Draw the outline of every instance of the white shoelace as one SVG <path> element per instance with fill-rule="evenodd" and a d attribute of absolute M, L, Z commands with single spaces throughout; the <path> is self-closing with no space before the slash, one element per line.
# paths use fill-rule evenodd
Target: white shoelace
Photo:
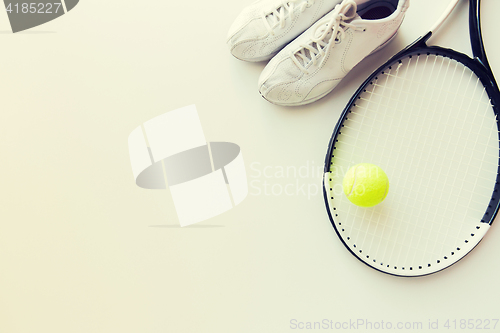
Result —
<path fill-rule="evenodd" d="M 284 28 L 286 24 L 286 19 L 287 15 L 292 21 L 294 14 L 294 9 L 297 8 L 302 12 L 306 10 L 309 7 L 313 5 L 315 0 L 282 0 L 282 5 L 275 9 L 270 13 L 265 13 L 262 15 L 264 23 L 268 31 L 273 35 L 274 35 L 273 29 L 279 25 L 280 28 Z"/>
<path fill-rule="evenodd" d="M 320 66 L 325 59 L 324 55 L 345 37 L 345 31 L 347 28 L 351 28 L 357 31 L 364 31 L 364 28 L 356 26 L 347 22 L 355 18 L 357 8 L 356 3 L 352 0 L 348 0 L 343 3 L 336 6 L 334 10 L 336 13 L 330 18 L 322 21 L 316 28 L 310 41 L 306 44 L 301 45 L 300 49 L 293 53 L 292 59 L 295 63 L 304 73 L 308 73 L 306 66 L 311 62 L 315 65 L 320 57 L 321 59 Z"/>

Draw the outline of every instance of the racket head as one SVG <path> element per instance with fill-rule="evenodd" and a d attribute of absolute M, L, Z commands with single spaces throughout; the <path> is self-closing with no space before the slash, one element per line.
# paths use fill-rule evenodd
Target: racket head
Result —
<path fill-rule="evenodd" d="M 353 255 L 369 266 L 385 273 L 401 276 L 419 276 L 434 273 L 452 265 L 469 253 L 481 240 L 496 216 L 499 206 L 499 129 L 497 120 L 500 102 L 499 93 L 492 75 L 479 59 L 473 59 L 461 53 L 446 48 L 425 46 L 428 34 L 392 58 L 369 77 L 350 100 L 334 130 L 325 161 L 324 196 L 329 218 L 338 236 Z M 384 203 L 370 208 L 358 207 L 349 202 L 342 190 L 342 180 L 349 167 L 362 162 L 377 164 L 388 174 L 390 185 L 389 193 Z"/>

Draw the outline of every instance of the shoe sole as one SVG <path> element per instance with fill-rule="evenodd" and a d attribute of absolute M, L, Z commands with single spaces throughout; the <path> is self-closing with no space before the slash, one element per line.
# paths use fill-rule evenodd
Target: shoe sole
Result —
<path fill-rule="evenodd" d="M 320 95 L 311 99 L 303 101 L 296 103 L 278 103 L 271 101 L 267 99 L 261 94 L 262 97 L 267 101 L 273 104 L 281 106 L 301 106 L 316 102 L 318 100 L 326 96 L 327 95 L 336 88 L 336 86 L 331 89 Z M 362 61 L 371 55 L 379 51 L 389 44 L 395 37 L 399 31 L 395 31 L 397 32 L 392 36 L 385 42 L 379 46 L 375 49 L 373 51 L 360 61 L 361 62 Z"/>

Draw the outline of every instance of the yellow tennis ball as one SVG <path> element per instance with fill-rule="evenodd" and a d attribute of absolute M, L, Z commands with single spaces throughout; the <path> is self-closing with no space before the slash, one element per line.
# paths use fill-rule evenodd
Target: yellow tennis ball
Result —
<path fill-rule="evenodd" d="M 343 190 L 348 199 L 355 205 L 363 207 L 371 207 L 376 205 L 383 201 L 387 195 L 389 188 L 389 181 L 385 172 L 379 167 L 375 165 L 367 163 L 360 163 L 350 168 L 344 177 L 343 182 Z"/>

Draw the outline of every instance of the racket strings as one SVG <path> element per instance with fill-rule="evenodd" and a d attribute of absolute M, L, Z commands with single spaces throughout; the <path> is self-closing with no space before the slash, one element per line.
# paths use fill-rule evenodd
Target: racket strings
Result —
<path fill-rule="evenodd" d="M 398 91 L 394 89 L 387 89 L 389 85 L 385 84 L 378 87 L 376 85 L 373 89 L 373 91 L 376 89 L 382 90 L 382 94 L 386 94 L 385 91 L 390 90 L 389 100 L 394 96 L 394 92 L 397 91 L 396 109 L 402 107 L 401 102 L 402 100 L 404 105 L 408 105 L 409 94 L 405 94 L 404 102 L 402 98 L 403 88 Z M 416 230 L 416 224 L 408 223 L 402 223 L 400 228 L 389 228 L 389 239 L 393 238 L 397 240 L 399 239 L 398 236 L 400 234 L 401 228 L 405 228 L 406 232 L 411 229 L 414 231 Z M 401 250 L 397 254 L 394 250 L 396 246 L 397 242 L 392 242 L 392 247 L 387 247 L 384 249 L 381 258 L 387 258 L 389 262 L 393 262 L 393 257 L 395 253 L 399 258 L 401 254 Z M 375 255 L 378 256 L 381 250 L 380 242 L 375 250 Z M 411 75 L 411 81 L 415 82 L 415 77 L 417 65 L 414 70 Z M 408 133 L 408 123 L 406 123 L 404 127 L 405 127 L 405 132 Z M 410 201 L 410 198 L 405 198 L 405 202 L 407 205 Z M 410 139 L 413 140 L 415 133 L 411 133 Z M 404 87 L 404 83 L 408 83 L 403 80 L 400 87 Z M 409 248 L 412 248 L 412 241 L 411 239 L 409 245 L 408 243 Z M 414 184 L 411 184 L 410 192 L 413 190 Z M 397 72 L 401 67 L 401 63 L 397 68 Z M 370 248 L 373 246 L 374 240 L 372 240 Z M 396 231 L 395 237 L 392 237 L 394 231 Z M 408 63 L 411 63 L 412 59 L 410 58 Z M 386 229 L 387 225 L 384 225 L 383 228 Z M 393 78 L 393 81 L 397 80 L 397 78 Z M 419 57 L 416 62 L 418 64 Z M 423 88 L 419 86 L 417 89 Z M 403 126 L 399 126 L 398 130 Z M 409 71 L 405 72 L 409 74 Z M 403 78 L 407 78 L 404 75 Z M 387 79 L 386 82 L 390 82 Z M 414 200 L 412 204 L 415 204 Z M 380 106 L 377 107 L 380 109 Z"/>
<path fill-rule="evenodd" d="M 492 177 L 496 177 L 498 165 L 498 133 L 495 116 L 491 110 L 491 103 L 479 79 L 472 71 L 455 60 L 433 55 L 407 58 L 383 71 L 360 96 L 344 123 L 335 145 L 331 169 L 341 167 L 347 171 L 349 165 L 361 162 L 369 162 L 383 166 L 388 160 L 393 165 L 382 168 L 390 170 L 391 191 L 398 197 L 372 209 L 361 209 L 351 204 L 338 193 L 331 193 L 343 234 L 354 251 L 361 251 L 366 259 L 385 267 L 414 268 L 434 264 L 455 253 L 457 245 L 466 241 L 481 219 L 492 192 Z M 330 186 L 341 183 L 341 177 L 337 177 Z"/>
<path fill-rule="evenodd" d="M 407 202 L 411 200 L 413 204 L 425 204 L 431 207 L 441 207 L 436 204 L 430 203 L 427 200 L 416 198 L 413 196 L 403 194 L 399 197 L 402 199 L 407 199 Z M 462 199 L 462 203 L 477 204 L 481 204 L 491 197 L 491 195 L 478 194 L 477 196 L 473 196 L 469 201 L 465 202 Z M 452 194 L 450 196 L 442 198 L 438 203 L 456 204 L 458 198 Z M 408 181 L 410 184 L 410 186 L 402 186 L 401 190 L 405 192 L 409 192 L 413 190 L 415 186 L 421 185 L 421 183 L 417 181 Z M 478 209 L 471 205 L 469 210 L 478 214 L 480 213 L 484 213 L 484 210 Z M 491 189 L 487 186 L 482 186 L 481 191 L 485 192 Z M 462 188 L 458 186 L 450 188 L 453 190 L 458 192 Z M 404 212 L 405 210 L 392 209 L 393 212 Z M 474 185 L 469 182 L 468 186 L 469 185 Z M 379 214 L 379 216 L 384 216 L 383 214 Z"/>
<path fill-rule="evenodd" d="M 491 103 L 487 103 L 482 100 L 473 100 L 471 97 L 471 102 L 474 102 L 482 104 L 489 107 L 491 106 Z M 446 92 L 448 96 L 450 95 L 454 95 L 457 97 L 465 97 L 463 96 L 457 96 L 459 95 L 453 92 Z M 367 91 L 367 94 L 371 94 L 383 97 L 383 96 L 372 91 Z M 430 100 L 429 102 L 440 104 L 441 102 L 441 104 L 443 103 L 439 100 L 435 99 L 436 100 Z M 415 94 L 407 93 L 411 96 L 415 98 L 417 98 L 420 97 Z M 365 101 L 370 101 L 365 98 L 360 98 L 362 97 L 359 98 Z M 393 101 L 397 101 L 397 99 L 392 99 Z M 374 84 L 374 86 L 377 86 L 377 84 Z M 387 89 L 391 89 L 393 88 L 389 88 Z M 413 105 L 411 106 L 415 106 L 417 105 Z M 465 96 L 466 98 L 468 97 L 466 96 Z M 417 115 L 416 115 L 417 117 L 419 116 Z M 460 110 L 463 111 L 465 110 Z"/>
<path fill-rule="evenodd" d="M 402 82 L 407 81 L 411 83 L 414 87 L 420 85 L 426 87 L 424 88 L 429 88 L 433 89 L 439 87 L 433 86 L 432 87 L 432 82 L 425 83 L 421 82 L 417 82 L 398 76 L 389 72 L 382 72 L 381 74 L 391 77 L 391 76 L 396 78 L 397 79 Z M 444 92 L 450 95 L 454 95 L 458 96 L 454 91 L 450 90 Z M 465 73 L 467 67 L 463 67 L 463 73 Z M 457 69 L 459 66 L 457 61 L 456 66 Z M 414 95 L 414 97 L 419 97 L 416 95 Z M 442 87 L 438 89 L 442 90 Z M 435 102 L 439 102 L 436 99 Z"/>
<path fill-rule="evenodd" d="M 402 230 L 405 234 L 415 235 L 416 224 L 402 224 L 402 228 L 396 229 L 396 233 L 395 238 L 398 239 Z M 391 249 L 387 247 L 382 257 L 387 257 L 392 263 L 394 255 L 397 255 L 396 261 L 401 256 L 401 251 L 395 251 L 396 243 L 395 241 Z M 417 86 L 417 95 L 420 90 L 424 89 L 424 94 L 431 88 L 431 84 L 430 77 L 433 75 L 429 75 L 429 79 L 425 85 L 419 84 Z M 410 82 L 415 82 L 415 76 L 417 73 L 418 63 L 420 59 L 418 56 L 411 77 L 412 77 Z M 409 99 L 413 97 L 411 94 L 406 94 L 403 105 L 408 105 Z M 425 219 L 429 218 L 430 209 L 429 211 L 428 209 L 423 217 Z M 405 126 L 405 132 L 408 133 L 409 129 L 409 123 L 407 122 Z M 425 100 L 420 98 L 421 103 L 418 107 L 422 108 Z M 409 247 L 411 248 L 415 236 L 410 239 Z M 401 96 L 403 92 L 403 89 L 400 89 L 398 99 L 401 100 Z M 429 188 L 427 187 L 422 195 L 427 196 Z M 413 141 L 415 137 L 415 133 L 413 131 L 411 134 L 411 140 Z M 432 65 L 432 72 L 435 69 L 436 61 L 434 61 Z M 409 86 L 409 82 L 401 81 L 404 83 L 399 86 L 403 88 L 405 83 Z M 422 135 L 425 128 L 421 128 L 421 132 L 417 134 L 418 136 Z M 413 191 L 416 183 L 412 183 L 412 187 L 409 191 Z M 434 104 L 436 106 L 431 110 L 435 112 L 438 104 Z M 422 235 L 420 232 L 417 236 L 418 238 L 422 239 Z M 439 66 L 439 74 L 441 71 L 443 66 Z M 399 102 L 395 107 L 402 107 Z M 409 59 L 408 66 L 411 64 L 411 58 Z M 386 90 L 388 86 L 387 84 L 383 86 Z M 433 100 L 433 94 L 428 100 Z M 407 205 L 410 201 L 410 199 L 406 199 Z M 430 110 L 430 105 L 425 108 Z M 425 62 L 427 62 L 429 58 L 425 58 Z M 437 90 L 435 88 L 431 90 L 433 92 Z M 419 152 L 420 157 L 422 156 L 422 152 Z M 427 240 L 426 245 L 428 244 L 428 239 L 424 237 Z M 389 237 L 393 236 L 390 232 Z M 415 204 L 414 200 L 411 204 Z M 392 233 L 393 229 L 390 229 Z M 434 168 L 436 165 L 434 163 Z M 389 252 L 390 254 L 386 253 Z"/>
<path fill-rule="evenodd" d="M 355 145 L 349 142 L 355 137 L 345 134 L 344 137 L 347 140 L 339 141 L 339 142 L 343 144 L 344 144 L 343 149 L 347 149 Z M 443 141 L 444 144 L 449 144 L 450 147 L 457 146 L 455 147 L 460 147 L 460 144 L 455 142 L 447 141 Z M 371 144 L 373 143 L 362 139 L 359 139 L 359 143 L 367 144 Z M 421 137 L 425 139 L 435 139 L 432 137 L 427 135 L 421 134 Z M 481 159 L 475 156 L 472 156 L 471 159 L 483 162 L 482 161 Z M 483 163 L 498 164 L 491 160 L 489 160 Z M 479 142 L 478 141 L 477 146 L 486 146 L 483 142 Z M 424 150 L 417 147 L 415 151 L 420 152 L 424 152 Z M 497 155 L 495 154 L 490 154 L 485 156 L 493 157 L 497 157 Z M 419 134 L 417 133 L 409 130 L 409 133 L 415 134 Z M 485 136 L 486 139 L 489 139 L 489 136 Z M 388 140 L 388 142 L 392 142 L 394 140 Z M 467 154 L 463 155 L 466 156 L 470 156 Z M 404 153 L 401 151 L 399 151 L 399 153 Z"/>

